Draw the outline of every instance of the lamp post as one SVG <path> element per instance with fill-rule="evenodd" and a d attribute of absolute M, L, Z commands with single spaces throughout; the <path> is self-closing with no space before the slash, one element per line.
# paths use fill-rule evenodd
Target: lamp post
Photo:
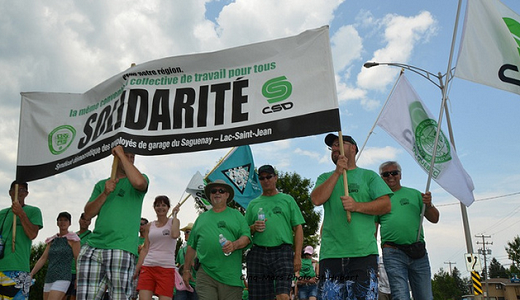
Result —
<path fill-rule="evenodd" d="M 363 66 L 367 68 L 384 65 L 389 66 L 397 67 L 408 70 L 417 74 L 428 80 L 440 89 L 444 98 L 445 90 L 446 86 L 453 77 L 451 73 L 454 68 L 450 69 L 450 74 L 441 74 L 440 72 L 436 75 L 432 73 L 421 68 L 406 64 L 398 63 L 366 62 Z M 465 235 L 466 245 L 468 253 L 473 253 L 473 249 L 470 230 L 469 223 L 466 206 L 460 202 L 461 212 L 462 218 Z M 447 121 L 450 141 L 455 149 L 455 145 L 453 135 L 451 128 L 451 124 L 447 107 L 444 104 L 444 109 L 447 117 Z M 439 81 L 438 82 L 434 81 L 434 78 Z M 447 75 L 451 75 L 448 78 Z"/>

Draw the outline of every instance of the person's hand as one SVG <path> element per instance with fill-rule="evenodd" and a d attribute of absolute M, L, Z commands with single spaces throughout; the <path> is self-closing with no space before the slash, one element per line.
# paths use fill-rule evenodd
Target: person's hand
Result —
<path fill-rule="evenodd" d="M 140 267 L 138 267 L 136 266 L 133 276 L 132 275 L 133 280 L 137 279 L 138 276 L 140 272 Z"/>
<path fill-rule="evenodd" d="M 423 193 L 421 193 L 423 202 L 426 207 L 431 207 L 432 205 L 432 201 L 431 192 L 427 191 L 429 192 Z"/>
<path fill-rule="evenodd" d="M 339 197 L 341 198 L 344 209 L 347 211 L 355 212 L 358 204 L 352 197 L 348 196 L 343 196 Z"/>
<path fill-rule="evenodd" d="M 176 217 L 180 210 L 180 203 L 178 204 L 174 207 L 173 207 L 172 211 L 172 215 L 175 217 Z"/>
<path fill-rule="evenodd" d="M 113 150 L 111 151 L 113 155 L 119 158 L 123 156 L 124 156 L 124 148 L 120 145 L 117 146 L 111 149 Z"/>
<path fill-rule="evenodd" d="M 232 253 L 235 249 L 236 251 L 234 244 L 234 242 L 228 241 L 227 241 L 222 247 L 223 252 L 226 253 Z"/>
<path fill-rule="evenodd" d="M 19 217 L 20 217 L 26 214 L 25 213 L 22 206 L 18 201 L 14 201 L 13 203 L 12 201 L 12 210 L 15 215 Z"/>
<path fill-rule="evenodd" d="M 110 179 L 106 181 L 105 184 L 104 194 L 107 196 L 115 190 L 118 179 Z"/>
<path fill-rule="evenodd" d="M 266 225 L 266 221 L 262 221 L 258 220 L 254 222 L 254 228 L 256 232 L 263 232 L 265 229 Z"/>
<path fill-rule="evenodd" d="M 342 175 L 344 170 L 348 170 L 348 158 L 343 155 L 338 155 L 338 159 L 336 162 L 336 167 L 335 172 L 339 174 L 340 175 Z"/>
<path fill-rule="evenodd" d="M 193 280 L 193 278 L 189 269 L 188 267 L 188 269 L 184 269 L 182 275 L 183 281 L 186 287 L 187 287 L 191 284 L 189 284 L 190 280 Z"/>

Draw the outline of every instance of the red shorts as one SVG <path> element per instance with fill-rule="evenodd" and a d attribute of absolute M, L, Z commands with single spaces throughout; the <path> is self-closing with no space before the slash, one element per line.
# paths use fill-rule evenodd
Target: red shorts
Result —
<path fill-rule="evenodd" d="M 157 295 L 169 297 L 173 297 L 174 288 L 175 284 L 175 277 L 174 268 L 165 268 L 157 266 L 149 267 L 151 266 L 142 266 L 140 272 L 138 281 L 137 290 L 148 290 L 152 292 Z"/>

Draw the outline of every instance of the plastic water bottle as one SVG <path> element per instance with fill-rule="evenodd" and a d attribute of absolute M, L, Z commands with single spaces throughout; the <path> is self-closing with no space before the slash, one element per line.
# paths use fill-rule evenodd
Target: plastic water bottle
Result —
<path fill-rule="evenodd" d="M 265 221 L 265 214 L 263 210 L 263 208 L 259 208 L 258 213 L 258 220 L 261 221 Z"/>
<path fill-rule="evenodd" d="M 227 239 L 222 235 L 224 234 L 220 234 L 219 237 L 219 242 L 222 247 L 224 246 L 224 245 L 227 241 Z M 230 252 L 228 253 L 223 253 L 227 256 L 228 256 L 232 253 Z"/>

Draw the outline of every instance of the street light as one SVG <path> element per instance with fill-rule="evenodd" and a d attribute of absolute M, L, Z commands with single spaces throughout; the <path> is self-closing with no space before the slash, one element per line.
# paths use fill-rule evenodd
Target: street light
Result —
<path fill-rule="evenodd" d="M 363 66 L 368 69 L 369 68 L 382 65 L 393 66 L 405 69 L 413 72 L 423 77 L 431 82 L 438 87 L 441 91 L 444 87 L 445 82 L 444 81 L 444 77 L 446 77 L 446 74 L 442 75 L 440 72 L 436 75 L 430 72 L 418 67 L 401 63 L 396 63 L 374 62 L 366 62 Z M 453 67 L 450 71 L 450 77 L 449 82 L 453 76 L 452 75 Z M 438 83 L 432 79 L 434 77 L 440 82 Z"/>
<path fill-rule="evenodd" d="M 436 76 L 435 74 L 418 67 L 406 64 L 400 63 L 374 62 L 366 62 L 363 66 L 366 68 L 371 68 L 377 66 L 383 65 L 397 67 L 408 70 L 417 74 L 428 80 L 440 89 L 442 95 L 444 99 L 445 95 L 445 91 L 446 85 L 450 82 L 453 77 L 453 72 L 455 68 L 449 69 L 449 76 L 447 82 L 445 79 L 447 73 L 443 75 L 439 72 Z M 473 253 L 473 248 L 472 244 L 468 216 L 466 207 L 460 202 L 461 212 L 462 216 L 467 248 L 468 253 Z M 444 106 L 445 111 L 447 119 L 450 141 L 455 148 L 455 145 L 451 128 L 451 124 L 448 110 L 446 106 Z M 436 78 L 439 82 L 434 81 L 432 78 Z"/>

